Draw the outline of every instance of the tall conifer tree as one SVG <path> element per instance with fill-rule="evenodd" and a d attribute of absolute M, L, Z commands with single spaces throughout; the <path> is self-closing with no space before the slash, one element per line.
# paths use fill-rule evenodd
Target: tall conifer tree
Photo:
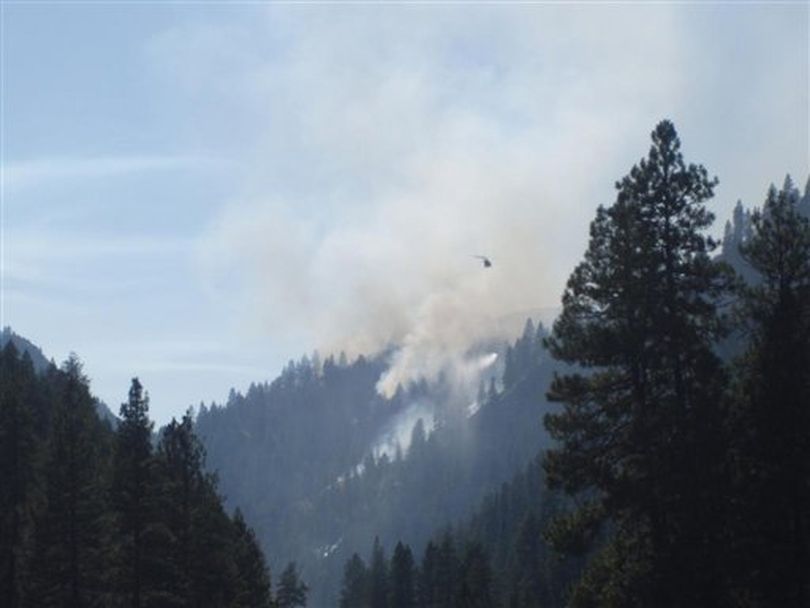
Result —
<path fill-rule="evenodd" d="M 105 592 L 109 560 L 103 544 L 106 508 L 103 487 L 104 473 L 99 451 L 103 443 L 103 428 L 96 415 L 87 380 L 77 357 L 72 354 L 63 366 L 53 418 L 45 466 L 45 507 L 37 522 L 36 551 L 32 568 L 32 584 L 28 604 L 41 607 L 60 606 L 82 607 L 103 605 L 110 599 Z"/>
<path fill-rule="evenodd" d="M 716 184 L 702 166 L 685 165 L 674 125 L 664 120 L 653 131 L 650 153 L 617 184 L 618 196 L 612 207 L 597 209 L 587 253 L 570 277 L 563 298 L 563 308 L 548 342 L 553 357 L 581 368 L 576 372 L 554 378 L 549 397 L 564 404 L 563 412 L 546 417 L 546 426 L 562 447 L 549 452 L 547 461 L 548 481 L 571 492 L 586 492 L 587 505 L 556 526 L 556 541 L 576 540 L 584 547 L 603 523 L 611 521 L 613 543 L 594 562 L 589 584 L 582 584 L 576 598 L 585 602 L 610 596 L 624 605 L 718 605 L 715 568 L 720 501 L 718 481 L 720 456 L 715 448 L 721 420 L 718 408 L 722 371 L 711 345 L 724 331 L 716 304 L 728 286 L 726 270 L 708 257 L 716 243 L 703 233 L 714 218 L 704 207 Z"/>
<path fill-rule="evenodd" d="M 276 599 L 277 608 L 293 608 L 306 606 L 308 587 L 301 579 L 295 562 L 290 562 L 281 574 Z"/>
<path fill-rule="evenodd" d="M 740 559 L 734 571 L 735 588 L 750 590 L 755 605 L 806 606 L 810 600 L 810 220 L 801 215 L 798 208 L 799 197 L 788 177 L 781 192 L 771 187 L 762 210 L 753 214 L 753 236 L 742 247 L 743 257 L 759 275 L 761 281 L 745 290 L 743 310 L 750 339 L 749 349 L 739 364 L 740 377 L 732 425 L 737 463 L 736 510 L 732 531 L 734 552 Z"/>
<path fill-rule="evenodd" d="M 375 537 L 372 552 L 370 568 L 370 594 L 371 608 L 387 608 L 388 598 L 388 563 L 382 546 L 378 537 Z"/>
<path fill-rule="evenodd" d="M 29 538 L 32 528 L 36 469 L 35 464 L 38 459 L 39 445 L 36 434 L 32 403 L 35 397 L 35 371 L 28 355 L 20 357 L 12 341 L 9 341 L 0 354 L 0 460 L 0 563 L 0 603 L 11 608 L 16 608 L 21 605 L 26 564 L 30 548 Z"/>
<path fill-rule="evenodd" d="M 347 562 L 345 566 L 339 606 L 342 608 L 367 608 L 370 603 L 368 570 L 362 558 L 355 552 Z"/>
<path fill-rule="evenodd" d="M 236 608 L 272 608 L 271 578 L 254 532 L 246 523 L 241 512 L 238 508 L 233 516 L 234 540 L 233 555 L 237 570 L 237 579 L 236 592 L 232 606 Z"/>
<path fill-rule="evenodd" d="M 133 608 L 154 605 L 159 597 L 164 600 L 160 582 L 163 575 L 161 553 L 165 552 L 167 538 L 158 536 L 160 516 L 157 490 L 158 486 L 151 440 L 153 424 L 148 418 L 148 397 L 138 379 L 133 378 L 129 392 L 128 401 L 122 404 L 120 410 L 120 419 L 116 432 L 112 488 L 111 493 L 116 516 L 116 522 L 119 540 L 118 585 L 125 603 Z"/>
<path fill-rule="evenodd" d="M 390 567 L 390 579 L 389 602 L 390 608 L 413 608 L 415 604 L 415 582 L 414 561 L 410 547 L 398 542 L 392 555 Z"/>

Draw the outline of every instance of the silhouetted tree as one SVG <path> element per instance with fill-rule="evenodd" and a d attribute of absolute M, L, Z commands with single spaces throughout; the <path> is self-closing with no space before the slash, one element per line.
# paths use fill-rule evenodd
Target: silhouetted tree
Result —
<path fill-rule="evenodd" d="M 410 547 L 398 542 L 392 555 L 390 567 L 390 589 L 388 605 L 392 608 L 414 608 L 415 604 L 415 577 L 413 556 Z"/>
<path fill-rule="evenodd" d="M 436 606 L 444 608 L 450 608 L 454 605 L 459 589 L 459 561 L 453 536 L 448 530 L 443 536 L 438 548 L 435 573 L 435 598 Z"/>
<path fill-rule="evenodd" d="M 388 563 L 382 546 L 378 537 L 375 537 L 372 552 L 370 567 L 370 594 L 371 608 L 386 608 L 388 604 Z"/>
<path fill-rule="evenodd" d="M 738 387 L 732 421 L 736 460 L 735 513 L 732 540 L 739 569 L 735 570 L 735 588 L 751 590 L 753 605 L 805 606 L 810 600 L 810 405 L 810 221 L 798 212 L 799 196 L 788 177 L 782 190 L 770 189 L 762 211 L 752 216 L 753 235 L 742 247 L 743 257 L 760 276 L 760 282 L 746 289 L 742 311 L 750 338 L 749 348 L 738 364 Z"/>
<path fill-rule="evenodd" d="M 233 517 L 234 540 L 233 547 L 233 557 L 237 571 L 236 592 L 232 604 L 233 608 L 271 608 L 273 604 L 271 590 L 271 577 L 254 532 L 246 523 L 241 512 L 238 508 Z"/>
<path fill-rule="evenodd" d="M 36 551 L 31 569 L 32 579 L 28 604 L 34 606 L 93 606 L 105 601 L 109 560 L 104 548 L 106 507 L 104 495 L 101 451 L 104 443 L 102 426 L 97 417 L 80 361 L 72 354 L 62 367 L 45 465 L 45 507 L 37 520 Z"/>
<path fill-rule="evenodd" d="M 151 439 L 153 425 L 148 416 L 148 397 L 138 379 L 133 378 L 127 402 L 122 404 L 120 410 L 120 422 L 116 430 L 111 496 L 115 512 L 118 542 L 117 586 L 125 604 L 134 608 L 154 605 L 158 598 L 163 599 L 161 581 L 164 577 L 165 562 L 160 554 L 165 553 L 167 536 L 158 533 L 157 526 L 161 516 L 157 499 L 157 481 Z"/>
<path fill-rule="evenodd" d="M 542 601 L 541 554 L 542 531 L 538 520 L 534 513 L 530 512 L 523 520 L 519 529 L 516 542 L 515 583 L 513 594 L 517 606 L 521 607 L 540 606 Z"/>
<path fill-rule="evenodd" d="M 491 569 L 488 557 L 482 545 L 478 542 L 474 542 L 465 549 L 461 564 L 460 581 L 458 595 L 458 605 L 468 608 L 491 608 L 495 606 L 494 592 L 492 586 L 493 582 Z"/>
<path fill-rule="evenodd" d="M 216 478 L 204 471 L 205 451 L 193 430 L 192 416 L 188 412 L 179 423 L 175 419 L 164 429 L 158 449 L 160 464 L 163 472 L 165 509 L 167 522 L 174 538 L 173 563 L 187 602 L 198 605 L 224 605 L 233 600 L 237 590 L 239 573 L 232 552 L 233 539 L 237 534 L 217 492 Z"/>
<path fill-rule="evenodd" d="M 342 587 L 340 597 L 340 608 L 366 608 L 370 605 L 369 582 L 369 575 L 367 567 L 361 557 L 355 553 L 347 562 L 345 566 Z"/>
<path fill-rule="evenodd" d="M 282 573 L 279 582 L 276 598 L 276 603 L 279 608 L 294 608 L 300 606 L 306 606 L 308 588 L 306 584 L 300 579 L 295 562 L 290 562 Z"/>
<path fill-rule="evenodd" d="M 438 549 L 433 541 L 429 541 L 425 549 L 417 575 L 417 597 L 420 606 L 432 607 L 436 605 L 437 601 L 437 586 L 436 579 L 438 568 Z"/>
<path fill-rule="evenodd" d="M 33 524 L 35 486 L 40 445 L 36 434 L 33 403 L 36 398 L 36 378 L 33 365 L 27 353 L 21 357 L 10 339 L 0 353 L 0 440 L 0 534 L 0 595 L 3 605 L 13 608 L 21 606 L 26 578 L 25 567 L 30 556 L 30 540 Z"/>
<path fill-rule="evenodd" d="M 563 298 L 563 309 L 547 342 L 554 357 L 582 370 L 554 378 L 549 397 L 564 404 L 563 413 L 546 416 L 546 426 L 561 447 L 547 453 L 548 483 L 588 497 L 583 507 L 557 524 L 552 535 L 559 548 L 588 547 L 604 522 L 611 522 L 611 541 L 593 566 L 610 561 L 601 571 L 598 585 L 584 579 L 573 599 L 584 604 L 611 599 L 624 605 L 718 605 L 719 598 L 717 565 L 722 558 L 718 529 L 722 520 L 722 457 L 720 401 L 723 372 L 712 346 L 724 330 L 716 305 L 728 287 L 727 271 L 708 257 L 716 243 L 703 233 L 714 217 L 704 207 L 716 184 L 702 166 L 684 164 L 675 127 L 665 120 L 653 130 L 651 152 L 617 184 L 618 195 L 613 207 L 597 209 L 587 253 L 570 277 Z"/>

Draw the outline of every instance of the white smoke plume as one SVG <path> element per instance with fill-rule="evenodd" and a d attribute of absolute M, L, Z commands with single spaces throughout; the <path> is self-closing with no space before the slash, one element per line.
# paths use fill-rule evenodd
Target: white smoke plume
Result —
<path fill-rule="evenodd" d="M 612 184 L 643 151 L 649 131 L 679 97 L 682 83 L 673 35 L 679 26 L 668 9 L 622 11 L 621 21 L 636 34 L 623 43 L 601 25 L 610 10 L 596 7 L 586 12 L 558 10 L 404 10 L 389 6 L 379 11 L 354 10 L 269 13 L 287 32 L 283 40 L 268 35 L 286 61 L 264 60 L 247 50 L 218 59 L 217 100 L 225 107 L 233 106 L 255 118 L 254 167 L 246 166 L 244 192 L 233 199 L 207 233 L 200 248 L 213 295 L 236 305 L 237 317 L 264 329 L 278 347 L 299 352 L 317 348 L 322 352 L 372 353 L 394 347 L 388 371 L 379 380 L 378 391 L 390 396 L 399 384 L 465 367 L 464 355 L 484 339 L 513 337 L 518 329 L 502 321 L 514 312 L 556 306 L 567 274 L 585 246 L 589 221 L 597 204 L 610 201 Z M 177 32 L 155 43 L 167 55 L 182 42 L 183 48 L 172 57 L 206 57 L 210 50 L 189 48 L 189 41 L 211 39 L 211 33 Z M 490 256 L 494 266 L 485 269 L 475 254 Z M 627 95 L 644 83 L 645 96 Z"/>
<path fill-rule="evenodd" d="M 410 446 L 413 430 L 420 419 L 422 422 L 427 435 L 433 430 L 435 424 L 434 409 L 430 403 L 416 401 L 393 418 L 374 443 L 371 449 L 371 453 L 377 460 L 384 455 L 393 460 L 398 449 L 403 455 L 407 453 Z"/>

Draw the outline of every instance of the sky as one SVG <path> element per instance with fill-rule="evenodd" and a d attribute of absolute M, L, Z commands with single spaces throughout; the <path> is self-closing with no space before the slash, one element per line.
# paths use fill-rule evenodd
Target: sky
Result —
<path fill-rule="evenodd" d="M 505 332 L 508 319 L 557 307 L 566 278 L 583 253 L 595 208 L 614 201 L 614 184 L 647 152 L 650 132 L 661 118 L 674 120 L 687 162 L 701 163 L 721 181 L 712 204 L 719 234 L 736 200 L 757 206 L 771 181 L 780 184 L 788 172 L 803 188 L 810 165 L 809 103 L 810 21 L 807 3 L 460 3 L 374 4 L 192 2 L 2 2 L 2 320 L 58 361 L 74 351 L 82 358 L 94 392 L 116 411 L 136 375 L 150 392 L 152 415 L 161 424 L 203 401 L 224 402 L 230 388 L 273 379 L 288 360 L 313 352 L 371 352 L 396 343 L 388 383 L 433 373 L 475 340 Z M 494 267 L 485 271 L 472 254 L 490 255 Z"/>

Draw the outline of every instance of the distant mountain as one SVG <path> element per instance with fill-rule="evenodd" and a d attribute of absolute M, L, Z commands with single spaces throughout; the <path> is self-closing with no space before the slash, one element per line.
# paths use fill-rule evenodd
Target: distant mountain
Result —
<path fill-rule="evenodd" d="M 759 281 L 758 275 L 743 257 L 740 251 L 740 246 L 747 242 L 752 236 L 752 209 L 744 206 L 742 201 L 738 200 L 734 209 L 732 218 L 727 221 L 719 255 L 720 259 L 730 264 L 738 274 L 749 283 L 755 284 Z M 810 219 L 810 178 L 808 178 L 803 195 L 795 185 L 791 177 L 787 175 L 781 188 L 790 194 L 799 213 Z"/>
<path fill-rule="evenodd" d="M 100 419 L 110 424 L 112 428 L 116 427 L 120 420 L 104 402 L 97 398 L 94 398 L 94 405 L 96 409 L 96 412 Z"/>
<path fill-rule="evenodd" d="M 24 337 L 16 334 L 9 326 L 5 326 L 0 334 L 0 349 L 4 348 L 8 342 L 12 342 L 17 350 L 21 353 L 27 353 L 31 360 L 36 372 L 40 374 L 44 373 L 51 366 L 56 365 L 52 359 L 48 360 L 40 348 L 32 342 Z M 104 402 L 93 396 L 95 408 L 98 415 L 101 420 L 109 423 L 113 428 L 117 425 L 118 421 L 117 417 Z"/>
<path fill-rule="evenodd" d="M 133 380 L 122 422 L 115 431 L 97 416 L 98 404 L 93 398 L 81 363 L 74 354 L 59 369 L 52 365 L 38 373 L 27 350 L 31 343 L 8 332 L 0 356 L 0 475 L 3 485 L 0 495 L 0 605 L 10 608 L 25 606 L 205 606 L 269 608 L 274 605 L 264 560 L 253 533 L 241 514 L 225 511 L 213 477 L 204 473 L 202 447 L 193 433 L 190 415 L 166 427 L 153 445 L 147 402 L 139 381 Z M 293 564 L 288 571 L 289 589 L 301 594 Z"/>
<path fill-rule="evenodd" d="M 252 385 L 244 395 L 233 391 L 225 405 L 200 409 L 196 427 L 207 448 L 209 469 L 218 472 L 230 505 L 241 507 L 254 524 L 273 568 L 280 568 L 279 558 L 296 558 L 311 589 L 312 606 L 336 605 L 343 567 L 353 553 L 366 554 L 375 536 L 389 553 L 398 541 L 409 544 L 417 556 L 440 527 L 459 522 L 491 549 L 504 582 L 514 563 L 513 533 L 531 512 L 511 511 L 508 537 L 486 537 L 483 522 L 497 518 L 498 509 L 490 503 L 469 520 L 480 500 L 534 462 L 526 475 L 536 475 L 538 454 L 551 445 L 541 419 L 552 407 L 544 398 L 553 374 L 560 369 L 542 347 L 545 329 L 528 322 L 518 340 L 512 344 L 489 345 L 498 357 L 475 398 L 460 404 L 447 378 L 405 386 L 390 400 L 379 395 L 374 387 L 387 366 L 385 356 L 355 360 L 312 357 L 290 363 L 274 382 Z M 758 280 L 738 250 L 751 233 L 751 213 L 739 202 L 727 227 L 719 255 L 750 283 Z M 509 314 L 498 321 L 515 334 L 526 318 Z M 533 310 L 546 324 L 554 321 L 556 309 Z M 810 211 L 810 194 L 801 195 L 794 189 L 799 207 Z M 738 351 L 736 343 L 720 346 L 732 354 Z"/>
<path fill-rule="evenodd" d="M 12 342 L 17 350 L 21 353 L 27 353 L 31 359 L 35 370 L 39 373 L 46 371 L 50 365 L 55 364 L 47 359 L 40 348 L 27 339 L 13 332 L 10 326 L 5 326 L 0 334 L 0 348 L 4 348 L 8 342 Z"/>
<path fill-rule="evenodd" d="M 435 606 L 437 598 L 461 597 L 460 606 L 559 607 L 566 605 L 566 593 L 580 575 L 585 562 L 583 556 L 564 556 L 556 552 L 547 542 L 545 534 L 554 519 L 573 507 L 574 501 L 560 491 L 549 490 L 546 486 L 542 454 L 535 459 L 513 477 L 485 497 L 471 516 L 452 526 L 441 526 L 428 542 L 423 551 L 411 552 L 410 545 L 404 543 L 409 555 L 413 555 L 413 567 L 410 571 L 417 606 Z M 340 596 L 347 599 L 345 606 L 365 606 L 362 592 L 357 593 L 357 580 L 368 580 L 374 576 L 375 558 L 388 562 L 386 553 L 376 556 L 374 549 L 380 550 L 376 543 L 368 543 L 365 563 L 355 555 L 345 564 Z M 396 549 L 384 569 L 392 574 L 381 583 L 390 597 L 398 593 L 397 579 L 401 580 L 402 565 Z M 471 594 L 477 596 L 478 602 L 470 601 Z"/>
<path fill-rule="evenodd" d="M 361 358 L 351 363 L 344 359 L 310 357 L 292 363 L 271 383 L 252 385 L 244 395 L 233 391 L 226 405 L 200 409 L 195 428 L 207 448 L 209 468 L 218 473 L 230 506 L 239 506 L 255 527 L 272 567 L 277 571 L 283 559 L 293 558 L 302 566 L 304 578 L 311 589 L 311 606 L 335 606 L 344 562 L 354 552 L 363 552 L 375 534 L 389 550 L 399 538 L 419 551 L 438 526 L 466 517 L 482 497 L 527 465 L 548 442 L 541 420 L 548 407 L 544 395 L 554 368 L 541 346 L 545 330 L 528 322 L 521 338 L 511 345 L 499 344 L 496 353 L 481 354 L 482 360 L 503 362 L 488 369 L 477 397 L 467 401 L 459 397 L 450 378 L 403 387 L 391 400 L 381 397 L 374 387 L 386 367 L 385 358 Z"/>

